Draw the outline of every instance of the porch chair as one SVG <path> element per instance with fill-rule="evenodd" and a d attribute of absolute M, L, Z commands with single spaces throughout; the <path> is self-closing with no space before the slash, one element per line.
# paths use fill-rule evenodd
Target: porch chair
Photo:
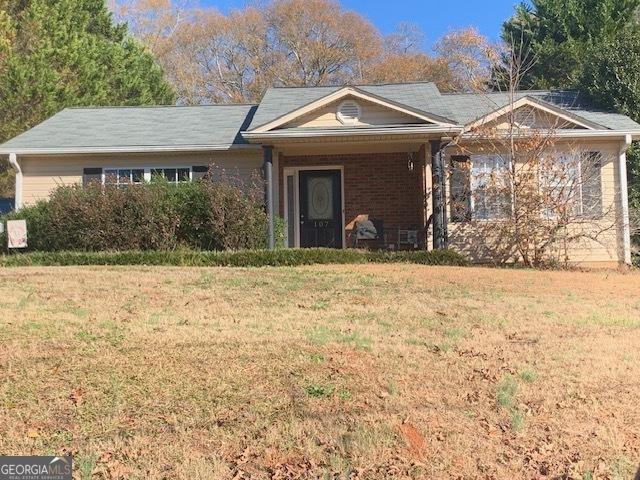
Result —
<path fill-rule="evenodd" d="M 355 247 L 357 248 L 363 244 L 362 246 L 371 247 L 380 249 L 385 247 L 385 243 L 384 224 L 383 220 L 363 220 L 355 222 Z"/>
<path fill-rule="evenodd" d="M 410 229 L 398 229 L 397 244 L 397 250 L 413 250 L 418 249 L 419 245 L 418 236 L 418 230 L 412 226 Z"/>

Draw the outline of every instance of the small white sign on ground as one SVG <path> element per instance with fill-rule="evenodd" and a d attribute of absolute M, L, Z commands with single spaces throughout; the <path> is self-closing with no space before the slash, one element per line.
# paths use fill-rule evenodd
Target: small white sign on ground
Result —
<path fill-rule="evenodd" d="M 7 228 L 8 248 L 13 249 L 27 248 L 27 226 L 25 220 L 11 220 L 7 222 Z"/>

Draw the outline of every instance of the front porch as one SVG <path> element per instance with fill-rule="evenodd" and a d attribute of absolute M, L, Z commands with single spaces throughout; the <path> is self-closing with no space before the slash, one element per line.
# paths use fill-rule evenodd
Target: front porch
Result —
<path fill-rule="evenodd" d="M 361 236 L 354 233 L 360 222 L 374 222 L 375 232 L 384 231 L 376 240 L 376 248 L 404 248 L 398 241 L 404 231 L 408 248 L 444 248 L 446 239 L 446 219 L 443 194 L 444 188 L 442 146 L 462 132 L 463 127 L 447 117 L 447 110 L 422 100 L 440 94 L 426 84 L 416 84 L 409 87 L 380 86 L 329 88 L 316 91 L 316 97 L 299 96 L 301 90 L 281 90 L 272 92 L 273 98 L 263 102 L 254 115 L 249 129 L 241 135 L 250 143 L 263 145 L 264 154 L 265 198 L 270 221 L 269 247 L 274 248 L 273 222 L 276 216 L 284 218 L 287 225 L 287 244 L 291 247 L 319 247 L 342 248 L 354 247 Z M 290 100 L 289 104 L 278 97 L 281 93 Z"/>
<path fill-rule="evenodd" d="M 359 246 L 374 246 L 379 249 L 398 245 L 398 230 L 412 230 L 418 232 L 417 244 L 422 248 L 425 244 L 426 220 L 425 155 L 423 148 L 417 152 L 371 153 L 322 155 L 279 155 L 278 179 L 281 195 L 278 207 L 279 215 L 287 222 L 287 244 L 294 247 L 356 247 L 355 223 L 365 220 L 375 220 L 382 238 L 374 242 L 360 240 Z M 327 177 L 325 172 L 335 172 L 338 178 L 335 191 L 331 182 L 321 180 Z M 338 233 L 336 237 L 319 232 L 315 235 L 311 230 L 333 229 L 336 226 Z M 332 208 L 328 204 L 338 203 L 339 208 Z M 323 209 L 329 214 L 322 218 Z M 333 218 L 334 211 L 341 218 Z M 315 189 L 309 189 L 309 182 Z"/>
<path fill-rule="evenodd" d="M 267 182 L 267 204 L 269 200 L 268 185 L 272 186 L 272 214 L 283 219 L 286 226 L 286 245 L 291 248 L 325 247 L 333 248 L 412 249 L 430 249 L 440 244 L 437 238 L 434 243 L 434 227 L 442 234 L 444 229 L 439 227 L 441 216 L 433 214 L 434 197 L 437 204 L 442 205 L 441 189 L 433 189 L 433 164 L 443 162 L 440 154 L 441 138 L 430 142 L 395 144 L 387 143 L 299 146 L 278 146 L 272 149 L 265 147 L 265 170 L 272 169 L 271 182 Z M 359 239 L 355 227 L 362 221 L 371 221 L 377 229 L 377 239 Z"/>

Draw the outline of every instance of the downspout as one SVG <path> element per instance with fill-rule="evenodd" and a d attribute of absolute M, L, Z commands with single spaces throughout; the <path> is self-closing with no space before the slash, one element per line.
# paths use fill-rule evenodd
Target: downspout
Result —
<path fill-rule="evenodd" d="M 19 210 L 22 206 L 23 182 L 23 173 L 17 159 L 17 155 L 14 153 L 9 153 L 9 162 L 12 167 L 16 172 L 15 179 L 15 211 Z"/>
<path fill-rule="evenodd" d="M 626 152 L 632 141 L 632 136 L 628 133 L 624 138 L 624 142 L 619 154 L 619 169 L 618 167 L 619 177 L 621 212 L 623 243 L 623 250 L 624 262 L 627 266 L 632 264 L 631 253 L 631 237 L 630 230 L 629 209 L 626 160 Z"/>

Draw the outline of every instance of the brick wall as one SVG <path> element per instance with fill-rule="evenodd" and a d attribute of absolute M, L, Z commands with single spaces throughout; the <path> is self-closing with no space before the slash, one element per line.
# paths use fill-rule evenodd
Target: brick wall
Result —
<path fill-rule="evenodd" d="M 413 171 L 408 168 L 409 156 L 408 152 L 365 154 L 297 156 L 288 156 L 280 155 L 279 172 L 280 192 L 284 192 L 283 183 L 283 168 L 309 166 L 343 166 L 344 170 L 345 217 L 347 246 L 353 246 L 354 241 L 351 235 L 356 219 L 383 219 L 387 241 L 396 242 L 398 228 L 418 227 L 420 231 L 424 224 L 424 152 L 413 153 Z M 284 215 L 284 195 L 280 195 L 280 214 Z M 421 243 L 424 240 L 424 231 L 419 235 Z"/>

